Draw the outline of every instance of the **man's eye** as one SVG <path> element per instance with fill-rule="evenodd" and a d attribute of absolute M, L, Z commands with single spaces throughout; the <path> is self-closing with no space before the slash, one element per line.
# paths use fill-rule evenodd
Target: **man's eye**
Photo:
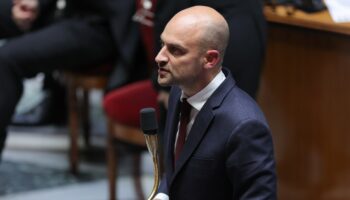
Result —
<path fill-rule="evenodd" d="M 176 56 L 184 54 L 184 53 L 181 49 L 174 47 L 169 47 L 168 49 L 170 53 Z"/>

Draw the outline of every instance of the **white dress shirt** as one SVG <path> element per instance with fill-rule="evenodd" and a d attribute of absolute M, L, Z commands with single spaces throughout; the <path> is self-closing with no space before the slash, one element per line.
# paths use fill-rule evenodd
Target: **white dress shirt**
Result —
<path fill-rule="evenodd" d="M 190 120 L 187 126 L 186 138 L 186 140 L 192 127 L 197 116 L 197 115 L 204 105 L 209 98 L 214 92 L 222 83 L 226 78 L 223 72 L 221 70 L 221 72 L 217 74 L 213 80 L 204 88 L 200 91 L 194 95 L 190 97 L 185 96 L 183 92 L 181 96 L 181 102 L 183 98 L 187 98 L 188 103 L 192 106 L 191 112 L 190 115 Z M 167 194 L 162 193 L 158 193 L 155 197 L 154 199 L 159 200 L 169 200 L 169 198 Z M 179 131 L 178 130 L 175 142 L 176 145 L 176 143 Z"/>

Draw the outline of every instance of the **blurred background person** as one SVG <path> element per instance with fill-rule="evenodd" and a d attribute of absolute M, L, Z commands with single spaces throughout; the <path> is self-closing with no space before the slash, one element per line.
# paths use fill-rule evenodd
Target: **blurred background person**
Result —
<path fill-rule="evenodd" d="M 38 1 L 28 0 L 5 0 L 0 2 L 0 38 L 10 40 L 15 37 L 22 35 L 31 31 L 34 31 L 50 24 L 57 20 L 60 11 L 57 7 L 61 8 L 65 5 L 63 1 L 48 1 L 42 2 L 39 9 Z M 22 104 L 23 106 L 18 109 L 12 121 L 13 124 L 18 125 L 38 125 L 51 122 L 64 122 L 60 119 L 65 119 L 65 113 L 56 111 L 65 111 L 65 105 L 61 102 L 54 100 L 64 95 L 64 89 L 52 75 L 51 73 L 45 73 L 43 81 L 39 81 L 42 77 L 32 80 L 31 83 L 34 82 L 41 84 L 43 90 L 36 94 L 26 96 Z M 63 113 L 55 115 L 52 113 Z M 28 102 L 29 99 L 29 103 L 24 102 L 25 99 Z"/>
<path fill-rule="evenodd" d="M 1 36 L 8 38 L 6 42 L 0 49 L 0 154 L 3 148 L 6 136 L 6 130 L 22 92 L 22 82 L 24 78 L 29 78 L 40 72 L 49 73 L 56 69 L 83 70 L 95 67 L 107 62 L 114 62 L 115 70 L 112 87 L 116 87 L 130 82 L 148 77 L 144 65 L 137 65 L 138 61 L 143 64 L 140 54 L 139 38 L 134 35 L 139 33 L 132 30 L 138 27 L 132 19 L 134 12 L 134 2 L 106 0 L 98 1 L 67 0 L 62 18 L 52 23 L 46 23 L 42 26 L 34 26 L 50 6 L 55 7 L 57 2 L 53 0 L 21 0 L 13 2 L 6 0 L 2 2 L 1 9 L 4 9 L 5 21 L 1 20 Z M 20 13 L 18 21 L 14 13 L 18 8 Z M 141 59 L 133 59 L 136 57 Z"/>

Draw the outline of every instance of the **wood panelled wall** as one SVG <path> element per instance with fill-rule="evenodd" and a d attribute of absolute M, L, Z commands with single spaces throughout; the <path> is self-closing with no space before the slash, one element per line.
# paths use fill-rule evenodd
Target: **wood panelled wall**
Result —
<path fill-rule="evenodd" d="M 350 199 L 350 35 L 273 22 L 270 21 L 267 54 L 258 97 L 258 102 L 262 107 L 270 124 L 274 140 L 278 174 L 278 190 L 279 200 L 341 200 Z"/>

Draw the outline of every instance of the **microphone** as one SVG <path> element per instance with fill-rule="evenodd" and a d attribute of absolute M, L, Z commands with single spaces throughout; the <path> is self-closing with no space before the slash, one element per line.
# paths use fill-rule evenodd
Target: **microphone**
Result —
<path fill-rule="evenodd" d="M 149 135 L 153 135 L 157 134 L 157 132 L 158 128 L 156 115 L 155 110 L 154 108 L 143 108 L 142 110 L 141 108 L 140 114 L 141 128 L 145 134 Z"/>
<path fill-rule="evenodd" d="M 144 108 L 140 110 L 140 119 L 141 129 L 143 130 L 147 146 L 150 153 L 152 157 L 154 168 L 154 183 L 152 191 L 148 198 L 148 200 L 152 200 L 156 195 L 159 184 L 160 177 L 159 158 L 158 136 L 157 134 L 158 128 L 157 122 L 156 113 L 154 108 Z"/>

